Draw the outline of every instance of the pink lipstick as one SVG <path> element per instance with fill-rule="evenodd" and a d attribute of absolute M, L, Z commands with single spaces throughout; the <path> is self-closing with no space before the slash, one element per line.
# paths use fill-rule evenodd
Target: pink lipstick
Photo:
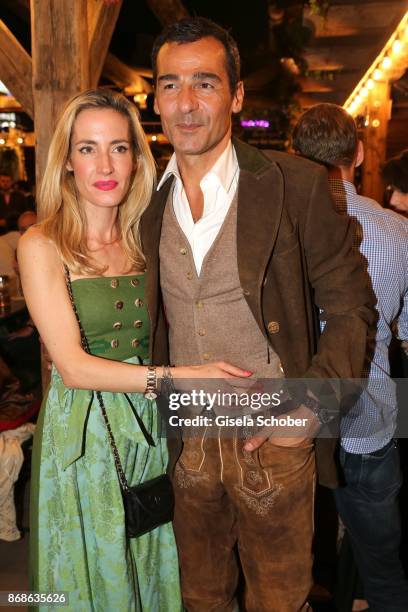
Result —
<path fill-rule="evenodd" d="M 94 183 L 94 186 L 98 189 L 105 191 L 113 190 L 118 184 L 117 182 L 113 180 L 108 180 L 110 181 L 98 181 Z"/>

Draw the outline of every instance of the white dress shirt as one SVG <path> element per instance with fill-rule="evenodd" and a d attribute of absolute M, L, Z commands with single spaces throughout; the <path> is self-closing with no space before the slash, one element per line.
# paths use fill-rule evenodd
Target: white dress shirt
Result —
<path fill-rule="evenodd" d="M 157 187 L 158 191 L 172 173 L 176 178 L 173 193 L 173 208 L 178 222 L 191 247 L 197 273 L 199 276 L 204 258 L 211 247 L 224 221 L 237 189 L 239 177 L 239 168 L 237 156 L 230 140 L 228 145 L 209 172 L 202 178 L 200 185 L 204 198 L 203 216 L 195 223 L 192 216 L 189 204 L 178 168 L 175 153 L 171 158 Z"/>

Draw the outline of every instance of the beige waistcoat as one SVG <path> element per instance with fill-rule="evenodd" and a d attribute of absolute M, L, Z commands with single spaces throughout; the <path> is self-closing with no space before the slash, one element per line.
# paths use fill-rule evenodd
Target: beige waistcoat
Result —
<path fill-rule="evenodd" d="M 223 360 L 251 371 L 257 378 L 281 378 L 283 375 L 279 358 L 268 343 L 258 326 L 247 304 L 240 284 L 237 261 L 236 223 L 237 219 L 237 200 L 235 196 L 222 226 L 203 262 L 200 275 L 197 274 L 190 245 L 176 218 L 172 204 L 172 193 L 171 189 L 164 214 L 160 244 L 160 277 L 166 315 L 169 325 L 170 361 L 172 365 L 182 365 L 201 364 L 212 361 Z"/>

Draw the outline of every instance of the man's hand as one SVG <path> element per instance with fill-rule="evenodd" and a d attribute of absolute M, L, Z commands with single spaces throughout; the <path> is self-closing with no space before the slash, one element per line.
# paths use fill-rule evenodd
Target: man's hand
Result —
<path fill-rule="evenodd" d="M 255 436 L 246 441 L 244 446 L 244 450 L 251 452 L 257 449 L 261 446 L 269 439 L 271 443 L 277 446 L 288 447 L 296 447 L 301 445 L 308 440 L 312 440 L 320 429 L 321 425 L 314 413 L 310 409 L 303 405 L 301 405 L 294 411 L 287 415 L 279 415 L 279 419 L 289 416 L 293 419 L 302 419 L 305 426 L 293 426 L 265 427 Z"/>

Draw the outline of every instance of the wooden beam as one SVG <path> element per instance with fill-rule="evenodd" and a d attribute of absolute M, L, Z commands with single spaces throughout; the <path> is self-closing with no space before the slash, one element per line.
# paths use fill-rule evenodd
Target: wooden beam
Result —
<path fill-rule="evenodd" d="M 304 19 L 311 24 L 312 22 L 316 37 L 340 36 L 355 35 L 360 34 L 373 28 L 379 28 L 392 31 L 404 14 L 405 10 L 404 3 L 399 0 L 392 0 L 367 2 L 366 0 L 361 0 L 357 2 L 353 0 L 351 4 L 343 5 L 339 3 L 331 4 L 326 19 L 312 13 L 310 9 L 305 8 L 304 13 Z"/>
<path fill-rule="evenodd" d="M 115 4 L 107 6 L 102 0 L 88 0 L 88 33 L 89 55 L 89 65 L 90 83 L 91 87 L 96 87 L 99 81 L 108 51 L 109 46 L 122 5 L 122 0 L 118 0 Z"/>
<path fill-rule="evenodd" d="M 135 93 L 138 92 L 143 92 L 150 93 L 153 89 L 149 82 L 147 81 L 140 75 L 138 71 L 128 66 L 111 53 L 108 53 L 103 70 L 103 74 L 118 86 L 124 88 L 133 88 Z"/>
<path fill-rule="evenodd" d="M 34 108 L 31 84 L 32 80 L 32 63 L 29 55 L 1 19 L 0 22 L 0 78 L 9 90 L 24 108 L 25 112 L 33 118 Z"/>
<path fill-rule="evenodd" d="M 366 121 L 368 124 L 363 131 L 363 139 L 365 152 L 365 156 L 362 168 L 362 193 L 367 196 L 381 202 L 383 194 L 383 187 L 381 177 L 380 169 L 386 158 L 387 136 L 388 123 L 391 116 L 391 108 L 390 87 L 387 82 L 376 83 L 375 89 L 370 92 L 367 101 L 367 105 L 365 111 Z"/>
<path fill-rule="evenodd" d="M 180 0 L 147 0 L 147 3 L 154 14 L 163 26 L 173 23 L 178 20 L 189 16 L 189 13 Z"/>

